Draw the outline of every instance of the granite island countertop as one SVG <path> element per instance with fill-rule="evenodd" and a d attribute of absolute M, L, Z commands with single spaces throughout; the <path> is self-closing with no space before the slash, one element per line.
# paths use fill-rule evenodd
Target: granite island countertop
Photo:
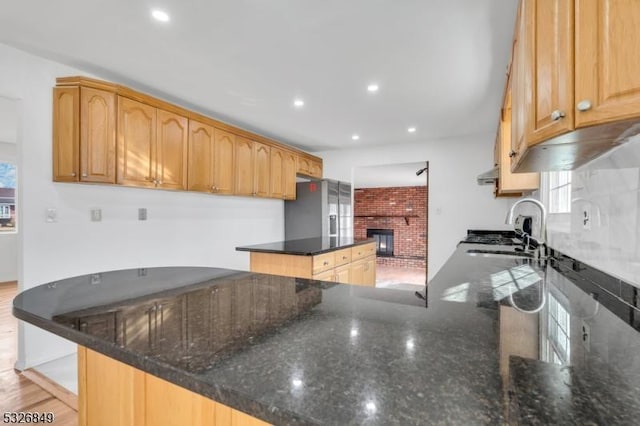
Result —
<path fill-rule="evenodd" d="M 50 283 L 22 292 L 14 301 L 15 316 L 92 349 L 273 424 L 377 424 L 381 425 L 543 423 L 572 416 L 555 410 L 565 409 L 566 404 L 543 406 L 535 402 L 542 396 L 580 398 L 597 416 L 593 424 L 626 424 L 628 419 L 640 419 L 640 340 L 637 330 L 570 281 L 552 265 L 510 256 L 486 256 L 466 251 L 488 247 L 462 243 L 430 283 L 426 301 L 407 291 L 372 288 L 212 268 L 151 268 L 99 273 Z M 187 327 L 184 341 L 176 339 L 149 345 L 125 338 L 120 327 L 123 314 L 147 309 L 154 302 L 184 307 L 179 321 L 166 323 L 168 337 L 172 327 Z M 509 335 L 501 335 L 505 310 L 512 312 L 509 295 L 520 308 L 532 310 L 538 305 L 541 288 L 553 295 L 534 319 L 540 325 L 524 338 L 534 343 L 547 341 L 546 351 L 538 350 L 541 360 L 528 359 L 516 364 L 517 352 L 506 358 L 500 356 L 508 349 Z M 556 348 L 560 341 L 550 333 L 549 305 L 558 313 L 558 302 L 568 314 L 569 351 Z M 567 383 L 557 376 L 558 386 L 549 388 L 549 380 L 536 379 L 543 375 L 563 374 L 564 369 L 554 367 L 552 347 L 571 367 L 575 381 Z M 91 330 L 89 318 L 110 313 L 114 315 L 114 330 Z M 590 325 L 591 347 L 584 351 L 576 329 L 586 320 Z M 508 370 L 511 377 L 502 377 L 501 368 Z"/>
<path fill-rule="evenodd" d="M 311 256 L 374 242 L 374 238 L 364 239 L 345 238 L 329 237 L 315 237 L 302 239 L 288 240 L 252 245 L 236 247 L 236 251 L 242 251 L 268 253 L 307 256 Z"/>

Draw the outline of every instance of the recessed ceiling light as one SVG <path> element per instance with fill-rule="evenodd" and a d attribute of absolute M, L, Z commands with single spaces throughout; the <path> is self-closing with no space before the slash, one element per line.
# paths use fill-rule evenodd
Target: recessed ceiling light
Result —
<path fill-rule="evenodd" d="M 300 99 L 295 99 L 294 102 L 294 106 L 298 108 L 304 106 L 304 101 Z"/>
<path fill-rule="evenodd" d="M 370 84 L 367 86 L 367 90 L 370 92 L 377 92 L 379 90 L 379 86 L 376 84 Z"/>
<path fill-rule="evenodd" d="M 355 135 L 352 135 L 351 139 L 354 140 L 359 140 L 360 138 L 361 137 L 357 134 L 353 134 Z"/>
<path fill-rule="evenodd" d="M 406 130 L 410 133 L 415 133 L 417 129 L 415 128 L 417 127 L 410 127 Z"/>
<path fill-rule="evenodd" d="M 160 10 L 152 10 L 152 14 L 153 18 L 161 22 L 167 22 L 171 19 L 170 18 L 167 12 Z"/>

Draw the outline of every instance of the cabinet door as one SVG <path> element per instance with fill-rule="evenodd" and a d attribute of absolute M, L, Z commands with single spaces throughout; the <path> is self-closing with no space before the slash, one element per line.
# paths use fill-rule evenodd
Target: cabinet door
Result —
<path fill-rule="evenodd" d="M 218 194 L 234 194 L 234 169 L 235 141 L 236 135 L 217 128 L 215 130 L 214 168 L 213 172 L 214 180 L 214 192 Z"/>
<path fill-rule="evenodd" d="M 323 171 L 322 168 L 322 163 L 318 161 L 314 160 L 310 162 L 310 170 L 309 175 L 318 179 L 322 178 Z"/>
<path fill-rule="evenodd" d="M 575 89 L 576 115 L 575 119 L 576 127 L 581 127 L 640 116 L 640 61 L 637 48 L 640 44 L 640 32 L 638 28 L 640 21 L 640 2 L 633 0 L 576 0 L 576 44 L 575 66 L 576 80 Z"/>
<path fill-rule="evenodd" d="M 103 425 L 116 426 L 147 425 L 144 409 L 145 379 L 145 373 L 92 350 L 78 346 L 78 390 L 79 400 L 78 425 Z"/>
<path fill-rule="evenodd" d="M 116 344 L 116 312 L 109 312 L 100 314 L 86 316 L 78 319 L 78 330 L 98 338 Z"/>
<path fill-rule="evenodd" d="M 156 108 L 124 97 L 118 97 L 117 149 L 118 168 L 117 173 L 117 182 L 126 185 L 149 187 L 155 187 L 155 173 L 156 125 Z"/>
<path fill-rule="evenodd" d="M 170 354 L 171 357 L 179 358 L 186 348 L 185 305 L 185 299 L 182 297 L 177 297 L 164 300 L 160 300 L 156 303 L 155 316 L 155 328 L 153 331 L 153 351 L 163 354 Z"/>
<path fill-rule="evenodd" d="M 349 264 L 336 268 L 335 271 L 335 281 L 340 283 L 347 284 L 351 283 L 351 265 Z"/>
<path fill-rule="evenodd" d="M 254 300 L 253 302 L 254 284 L 243 282 L 233 287 L 233 307 L 232 311 L 233 315 L 233 335 L 236 337 L 240 337 L 247 336 L 251 331 L 253 323 L 253 314 Z"/>
<path fill-rule="evenodd" d="M 297 168 L 296 172 L 302 174 L 306 175 L 310 175 L 311 171 L 311 161 L 309 158 L 302 156 L 298 156 L 297 161 Z"/>
<path fill-rule="evenodd" d="M 188 189 L 192 191 L 212 192 L 214 190 L 213 185 L 213 180 L 214 140 L 214 127 L 190 119 L 189 124 L 188 170 Z"/>
<path fill-rule="evenodd" d="M 291 200 L 296 199 L 296 180 L 297 160 L 297 156 L 293 153 L 288 151 L 284 151 L 283 166 L 283 198 L 287 200 Z"/>
<path fill-rule="evenodd" d="M 271 150 L 270 146 L 256 142 L 254 142 L 253 145 L 254 176 L 253 195 L 260 197 L 270 197 L 270 156 Z"/>
<path fill-rule="evenodd" d="M 365 268 L 366 260 L 360 260 L 351 264 L 351 284 L 361 285 L 365 283 Z"/>
<path fill-rule="evenodd" d="M 254 168 L 253 141 L 243 137 L 237 136 L 236 138 L 235 151 L 235 170 L 236 178 L 235 193 L 238 195 L 254 195 L 254 191 L 253 187 L 254 183 Z"/>
<path fill-rule="evenodd" d="M 573 88 L 573 47 L 574 19 L 573 2 L 565 0 L 525 0 L 522 5 L 523 11 L 520 34 L 522 38 L 518 40 L 522 54 L 520 58 L 524 74 L 524 98 L 519 106 L 524 104 L 526 140 L 528 147 L 574 129 Z"/>
<path fill-rule="evenodd" d="M 277 148 L 272 147 L 270 157 L 270 196 L 273 198 L 284 198 L 284 152 Z"/>
<path fill-rule="evenodd" d="M 211 305 L 212 337 L 213 347 L 218 350 L 225 347 L 233 342 L 233 302 L 234 298 L 233 289 L 233 283 L 227 284 L 219 284 L 214 287 L 211 292 Z"/>
<path fill-rule="evenodd" d="M 497 191 L 496 196 L 516 195 L 519 196 L 524 191 L 533 190 L 539 187 L 539 173 L 512 173 L 510 165 L 509 153 L 511 145 L 511 108 L 510 95 L 508 91 L 506 96 L 505 103 L 502 110 L 502 116 L 499 124 L 499 128 L 496 143 L 496 148 L 498 157 L 499 175 Z"/>
<path fill-rule="evenodd" d="M 367 258 L 364 262 L 364 267 L 363 284 L 369 286 L 375 287 L 376 283 L 376 260 L 375 256 Z"/>
<path fill-rule="evenodd" d="M 188 119 L 177 114 L 158 109 L 157 112 L 157 122 L 156 173 L 157 187 L 168 189 L 186 190 L 187 186 L 188 134 Z"/>
<path fill-rule="evenodd" d="M 87 182 L 116 183 L 116 177 L 116 95 L 112 92 L 82 87 L 81 91 L 80 106 L 80 181 Z"/>
<path fill-rule="evenodd" d="M 79 102 L 80 92 L 78 87 L 68 87 L 63 88 L 53 88 L 53 180 L 60 182 L 76 182 L 79 178 L 78 174 L 79 164 L 79 125 L 78 121 L 79 113 Z"/>
<path fill-rule="evenodd" d="M 149 353 L 151 349 L 152 320 L 155 314 L 155 304 L 150 304 L 141 307 L 133 308 L 128 308 L 118 313 L 118 338 L 119 344 L 126 348 L 145 353 Z"/>

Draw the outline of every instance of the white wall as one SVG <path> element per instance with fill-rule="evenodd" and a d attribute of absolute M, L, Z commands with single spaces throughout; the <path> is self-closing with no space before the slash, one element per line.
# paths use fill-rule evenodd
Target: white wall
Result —
<path fill-rule="evenodd" d="M 18 265 L 19 281 L 22 290 L 56 279 L 98 271 L 148 266 L 173 265 L 215 266 L 248 270 L 248 254 L 234 251 L 235 246 L 283 239 L 283 201 L 266 200 L 104 186 L 53 183 L 51 179 L 52 91 L 57 76 L 90 75 L 0 44 L 0 95 L 20 100 L 18 140 L 19 232 L 18 245 L 22 255 Z M 27 368 L 75 352 L 75 345 L 34 327 L 21 323 L 19 327 L 18 368 Z M 89 208 L 103 208 L 103 222 L 89 221 Z M 58 223 L 44 223 L 46 208 L 58 209 Z M 137 207 L 147 207 L 149 220 L 145 222 L 137 221 Z"/>
<path fill-rule="evenodd" d="M 428 251 L 428 281 L 434 276 L 455 249 L 456 245 L 466 234 L 467 229 L 509 229 L 503 222 L 512 201 L 505 199 L 494 199 L 492 186 L 478 186 L 475 177 L 490 168 L 493 163 L 493 145 L 495 134 L 490 134 L 462 137 L 455 139 L 439 140 L 397 145 L 392 144 L 376 147 L 321 152 L 315 153 L 323 158 L 325 177 L 353 182 L 354 169 L 363 166 L 429 161 Z"/>
<path fill-rule="evenodd" d="M 549 234 L 550 246 L 607 273 L 640 287 L 640 136 L 636 136 L 632 140 L 586 165 L 574 170 L 572 181 L 572 203 L 570 221 L 564 223 L 550 218 Z M 591 215 L 590 229 L 585 229 L 583 222 L 584 209 Z"/>

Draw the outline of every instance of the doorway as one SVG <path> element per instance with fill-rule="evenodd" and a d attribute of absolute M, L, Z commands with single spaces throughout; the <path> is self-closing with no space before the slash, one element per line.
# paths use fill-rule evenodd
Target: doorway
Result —
<path fill-rule="evenodd" d="M 354 231 L 356 239 L 374 238 L 376 242 L 376 287 L 415 291 L 423 291 L 426 284 L 428 263 L 428 162 L 414 162 L 413 163 L 389 164 L 354 168 Z"/>
<path fill-rule="evenodd" d="M 18 165 L 17 150 L 18 116 L 18 101 L 0 96 L 0 254 L 0 283 L 7 282 L 13 282 L 18 280 L 18 243 L 17 200 L 17 169 Z"/>

